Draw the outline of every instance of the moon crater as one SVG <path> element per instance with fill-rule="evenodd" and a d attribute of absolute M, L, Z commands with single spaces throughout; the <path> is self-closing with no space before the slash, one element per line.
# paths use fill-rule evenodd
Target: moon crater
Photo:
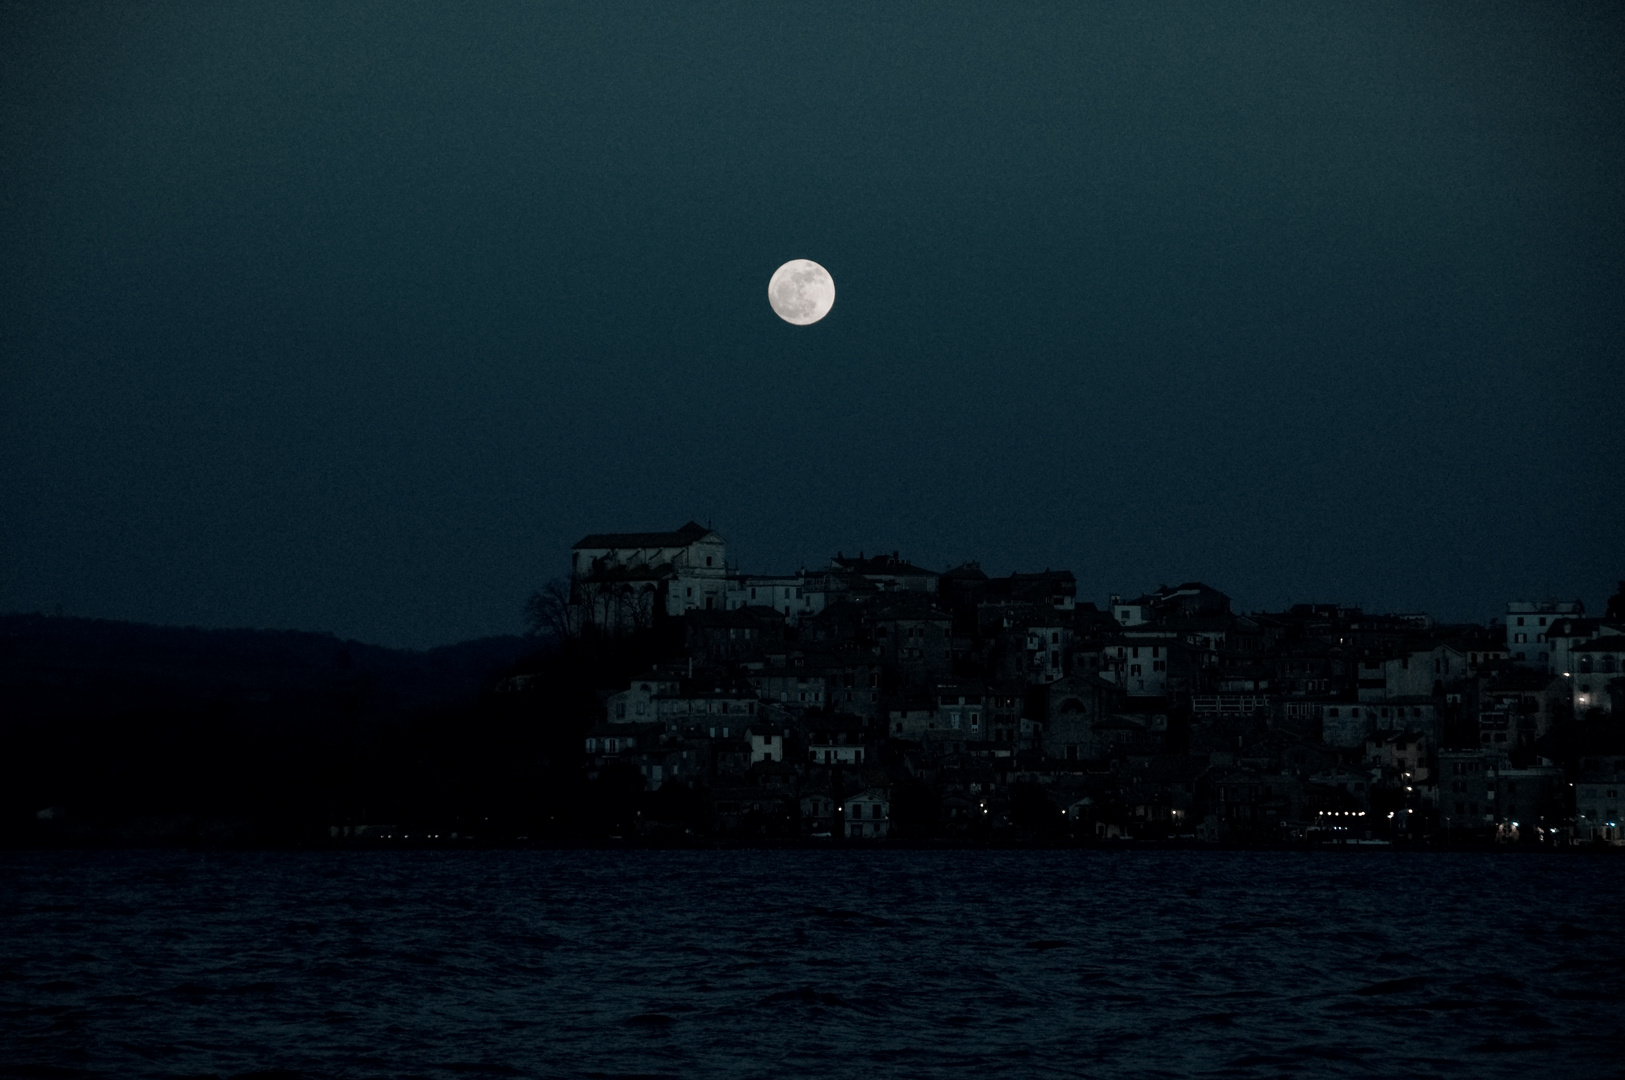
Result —
<path fill-rule="evenodd" d="M 775 313 L 782 319 L 794 325 L 811 325 L 827 315 L 834 302 L 835 290 L 832 278 L 823 266 L 810 260 L 800 259 L 787 262 L 774 271 L 768 287 L 769 302 Z"/>

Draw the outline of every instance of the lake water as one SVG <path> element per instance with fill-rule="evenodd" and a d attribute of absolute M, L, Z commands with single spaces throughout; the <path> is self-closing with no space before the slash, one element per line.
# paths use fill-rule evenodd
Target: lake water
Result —
<path fill-rule="evenodd" d="M 726 851 L 92 852 L 0 852 L 0 1077 L 557 1077 L 1328 1076 L 1625 1076 L 1624 860 L 1598 857 L 1384 852 L 1322 853 L 1081 851 Z"/>

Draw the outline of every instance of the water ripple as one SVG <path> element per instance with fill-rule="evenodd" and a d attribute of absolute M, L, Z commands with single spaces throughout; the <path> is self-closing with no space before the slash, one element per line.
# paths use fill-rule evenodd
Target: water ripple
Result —
<path fill-rule="evenodd" d="M 8 853 L 0 856 L 0 1078 L 161 1077 L 932 1077 L 971 1072 L 993 1076 L 1619 1076 L 1625 945 L 1604 912 L 1625 883 L 1622 860 L 1403 853 L 916 852 L 855 850 L 690 852 Z"/>

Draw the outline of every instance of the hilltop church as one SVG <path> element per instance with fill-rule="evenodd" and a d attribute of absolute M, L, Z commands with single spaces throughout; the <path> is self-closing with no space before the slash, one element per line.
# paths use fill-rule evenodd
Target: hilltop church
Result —
<path fill-rule="evenodd" d="M 674 532 L 591 534 L 572 545 L 571 602 L 589 611 L 591 623 L 605 631 L 619 633 L 651 626 L 657 612 L 680 618 L 687 610 L 723 610 L 726 584 L 725 541 L 715 531 L 691 521 Z"/>

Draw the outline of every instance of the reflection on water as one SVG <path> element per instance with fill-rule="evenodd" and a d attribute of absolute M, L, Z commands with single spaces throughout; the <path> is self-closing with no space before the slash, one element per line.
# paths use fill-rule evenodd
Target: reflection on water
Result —
<path fill-rule="evenodd" d="M 748 851 L 685 852 L 342 852 L 305 853 L 0 853 L 0 1076 L 582 1076 L 939 1076 L 956 1071 L 1021 1076 L 1616 1075 L 1625 1035 L 1625 954 L 1617 914 L 1625 861 L 1610 858 L 1402 853 Z"/>

